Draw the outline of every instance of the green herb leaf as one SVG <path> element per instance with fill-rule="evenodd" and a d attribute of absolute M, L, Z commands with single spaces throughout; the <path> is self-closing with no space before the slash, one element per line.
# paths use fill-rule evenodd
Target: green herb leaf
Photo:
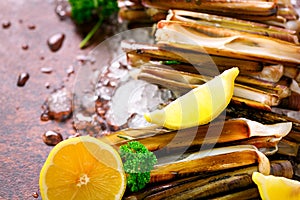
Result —
<path fill-rule="evenodd" d="M 143 189 L 150 180 L 150 172 L 153 168 L 156 163 L 157 163 L 157 159 L 155 155 L 147 149 L 144 145 L 137 141 L 131 141 L 126 144 L 121 146 L 120 147 L 119 152 L 123 162 L 124 169 L 127 175 L 127 187 L 129 187 L 132 192 L 135 192 L 140 190 Z"/>
<path fill-rule="evenodd" d="M 104 19 L 108 18 L 110 16 L 114 13 L 118 11 L 118 5 L 116 0 L 115 1 L 109 0 L 69 0 L 69 2 L 71 6 L 71 14 L 72 18 L 75 22 L 79 24 L 83 24 L 89 22 L 94 18 L 98 18 L 98 21 L 86 37 L 80 44 L 80 48 L 84 47 L 89 40 L 101 26 Z"/>

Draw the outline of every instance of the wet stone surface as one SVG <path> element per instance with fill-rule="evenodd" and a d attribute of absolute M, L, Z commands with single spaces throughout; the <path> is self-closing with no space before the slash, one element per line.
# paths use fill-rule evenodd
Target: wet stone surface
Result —
<path fill-rule="evenodd" d="M 33 0 L 31 1 L 17 0 L 15 1 L 0 1 L 1 12 L 0 16 L 1 27 L 0 35 L 1 45 L 0 56 L 2 63 L 0 68 L 1 74 L 1 89 L 0 122 L 1 136 L 2 140 L 0 145 L 3 150 L 0 157 L 1 166 L 0 173 L 1 186 L 0 193 L 0 199 L 12 200 L 17 199 L 27 200 L 34 199 L 41 199 L 40 195 L 33 194 L 33 191 L 39 193 L 39 173 L 50 151 L 53 147 L 45 144 L 42 139 L 42 135 L 48 130 L 59 130 L 65 139 L 76 131 L 72 127 L 71 119 L 64 122 L 50 121 L 46 114 L 45 118 L 49 121 L 40 121 L 41 111 L 41 107 L 52 91 L 56 88 L 60 88 L 62 84 L 71 89 L 75 76 L 71 75 L 68 82 L 63 82 L 63 78 L 67 76 L 66 70 L 69 65 L 73 64 L 77 55 L 86 54 L 99 42 L 94 43 L 85 49 L 79 49 L 78 45 L 82 39 L 80 31 L 77 32 L 74 23 L 70 20 L 61 21 L 55 12 L 55 2 L 59 0 Z M 48 48 L 47 40 L 53 33 L 65 33 L 65 38 L 64 42 L 58 53 L 54 53 Z M 54 71 L 50 74 L 44 74 L 39 70 L 43 67 L 52 67 Z M 26 50 L 22 49 L 22 44 L 28 44 L 29 48 Z"/>

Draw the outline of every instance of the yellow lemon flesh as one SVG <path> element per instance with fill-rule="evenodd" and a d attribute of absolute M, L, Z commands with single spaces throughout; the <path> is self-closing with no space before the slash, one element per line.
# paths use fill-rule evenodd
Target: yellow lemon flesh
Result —
<path fill-rule="evenodd" d="M 252 178 L 255 183 L 258 187 L 260 195 L 263 200 L 300 200 L 300 182 L 290 179 L 282 177 L 278 177 L 271 175 L 266 176 L 258 172 L 254 172 L 252 176 Z"/>
<path fill-rule="evenodd" d="M 151 123 L 163 126 L 170 129 L 175 129 L 175 130 L 206 124 L 213 120 L 222 113 L 229 103 L 232 97 L 234 88 L 234 82 L 239 72 L 238 68 L 235 67 L 230 69 L 223 72 L 223 73 L 202 85 L 195 88 L 184 95 L 178 98 L 162 109 L 147 113 L 144 116 L 147 121 Z"/>
<path fill-rule="evenodd" d="M 52 149 L 40 173 L 40 178 L 39 182 L 41 195 L 43 200 L 67 200 L 91 200 L 95 199 L 100 200 L 121 199 L 124 193 L 126 186 L 126 179 L 121 158 L 116 150 L 108 144 L 102 142 L 95 138 L 88 136 L 83 136 L 81 137 L 71 138 L 61 142 Z"/>

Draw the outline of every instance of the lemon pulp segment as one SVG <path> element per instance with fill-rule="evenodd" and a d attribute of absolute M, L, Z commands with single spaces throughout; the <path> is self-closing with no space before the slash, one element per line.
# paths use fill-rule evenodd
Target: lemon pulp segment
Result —
<path fill-rule="evenodd" d="M 235 67 L 224 71 L 223 73 L 202 85 L 200 85 L 184 95 L 178 98 L 162 109 L 160 110 L 154 110 L 153 112 L 147 113 L 144 116 L 148 122 L 166 127 L 166 128 L 178 130 L 178 129 L 207 124 L 221 114 L 223 110 L 227 107 L 232 97 L 234 88 L 234 82 L 239 72 L 238 68 Z"/>
<path fill-rule="evenodd" d="M 255 183 L 258 187 L 260 195 L 263 200 L 298 200 L 300 199 L 300 182 L 295 180 L 290 179 L 283 177 L 279 177 L 271 175 L 266 176 L 258 172 L 254 172 L 252 176 L 252 178 Z"/>
<path fill-rule="evenodd" d="M 121 199 L 126 187 L 125 180 L 125 174 L 123 170 L 122 162 L 117 151 L 107 144 L 101 142 L 97 139 L 89 136 L 81 136 L 83 137 L 72 138 L 61 142 L 52 149 L 40 173 L 40 186 L 41 194 L 43 199 L 52 199 L 54 200 L 67 199 Z"/>

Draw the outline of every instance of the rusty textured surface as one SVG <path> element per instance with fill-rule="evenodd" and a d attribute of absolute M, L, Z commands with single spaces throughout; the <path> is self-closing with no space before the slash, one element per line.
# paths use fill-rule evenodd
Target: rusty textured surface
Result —
<path fill-rule="evenodd" d="M 49 130 L 59 130 L 65 138 L 73 131 L 70 123 L 60 123 L 52 121 L 44 122 L 40 122 L 41 106 L 52 90 L 60 86 L 63 82 L 68 87 L 72 87 L 72 83 L 76 76 L 76 71 L 67 79 L 67 70 L 75 61 L 77 55 L 84 55 L 92 49 L 92 46 L 80 51 L 78 47 L 81 36 L 70 19 L 60 20 L 54 11 L 55 5 L 55 0 L 4 0 L 0 2 L 0 18 L 1 22 L 0 33 L 0 75 L 1 83 L 0 88 L 1 92 L 0 101 L 0 134 L 1 138 L 0 143 L 0 199 L 35 199 L 36 193 L 39 193 L 38 179 L 40 170 L 49 152 L 53 148 L 43 143 L 42 137 L 43 133 Z M 47 38 L 56 33 L 62 33 L 66 35 L 61 49 L 56 52 L 52 52 L 47 45 Z M 30 73 L 30 77 L 24 87 L 17 87 L 18 75 L 23 72 Z M 53 68 L 53 73 L 43 73 L 40 69 L 44 67 L 49 67 Z M 8 21 L 11 23 L 10 27 L 4 29 L 1 25 Z M 51 88 L 46 88 L 47 81 Z"/>
<path fill-rule="evenodd" d="M 42 112 L 41 106 L 45 100 L 54 89 L 58 88 L 63 84 L 72 90 L 78 68 L 74 67 L 75 73 L 68 77 L 68 70 L 75 61 L 78 55 L 85 55 L 107 36 L 107 32 L 98 33 L 97 38 L 92 45 L 82 51 L 77 47 L 82 38 L 82 32 L 78 30 L 70 19 L 60 20 L 54 11 L 56 0 L 0 0 L 0 20 L 1 24 L 0 31 L 0 89 L 1 93 L 0 98 L 0 182 L 0 200 L 10 200 L 19 199 L 23 200 L 38 199 L 41 197 L 35 198 L 39 192 L 39 187 L 38 182 L 40 170 L 48 154 L 53 147 L 44 144 L 42 137 L 46 131 L 53 130 L 60 132 L 65 139 L 74 132 L 70 121 L 62 123 L 52 121 L 43 122 L 39 119 Z M 57 33 L 64 33 L 65 39 L 61 47 L 57 52 L 52 52 L 47 45 L 47 39 Z M 30 77 L 24 87 L 18 87 L 17 84 L 19 74 L 25 72 L 29 73 Z M 52 68 L 51 73 L 44 73 L 40 68 Z M 11 25 L 7 28 L 3 28 L 3 23 L 5 27 L 9 21 Z"/>

